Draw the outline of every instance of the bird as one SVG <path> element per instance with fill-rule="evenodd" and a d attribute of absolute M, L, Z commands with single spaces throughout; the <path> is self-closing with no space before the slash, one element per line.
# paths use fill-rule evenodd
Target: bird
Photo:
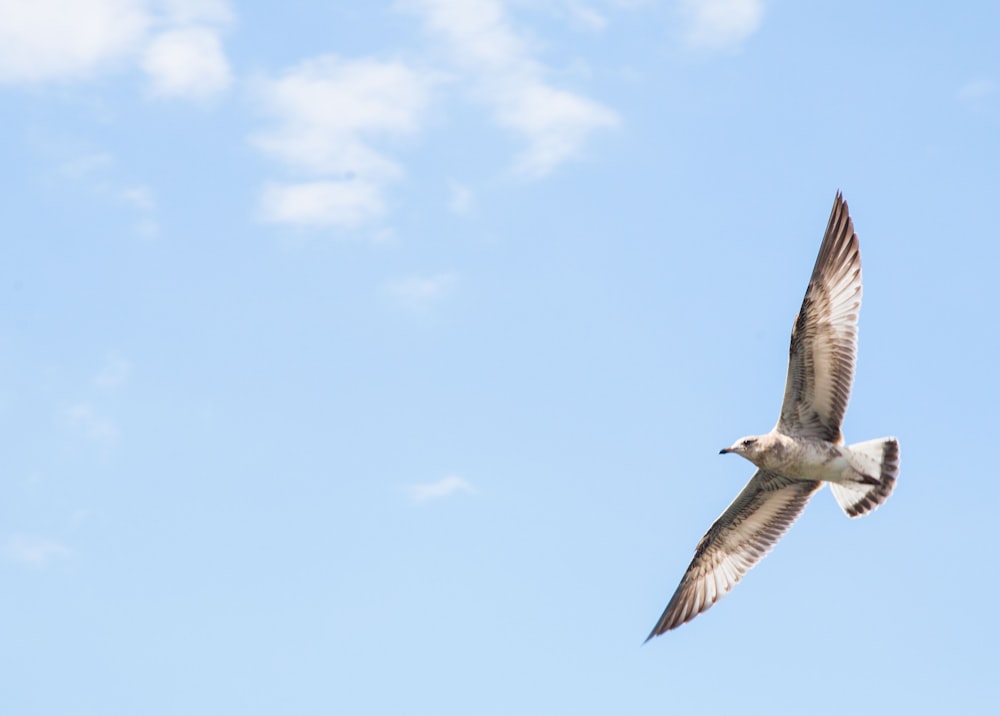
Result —
<path fill-rule="evenodd" d="M 676 590 L 646 641 L 684 624 L 711 607 L 726 594 L 773 548 L 802 512 L 809 500 L 824 484 L 828 484 L 839 507 L 851 518 L 871 513 L 891 495 L 899 473 L 899 441 L 893 436 L 846 445 L 841 430 L 853 382 L 857 350 L 857 326 L 862 296 L 861 250 L 846 200 L 838 190 L 800 311 L 793 322 L 784 395 L 777 424 L 768 434 L 744 436 L 719 453 L 739 455 L 756 465 L 756 473 L 698 543 L 695 553 Z"/>

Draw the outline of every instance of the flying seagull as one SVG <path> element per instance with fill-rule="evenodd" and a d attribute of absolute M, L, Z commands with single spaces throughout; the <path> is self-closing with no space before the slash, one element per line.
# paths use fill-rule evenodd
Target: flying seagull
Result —
<path fill-rule="evenodd" d="M 801 309 L 793 325 L 784 398 L 776 426 L 768 434 L 743 437 L 719 454 L 737 453 L 755 464 L 758 469 L 749 482 L 698 543 L 693 559 L 648 640 L 695 618 L 729 592 L 756 563 L 768 553 L 801 513 L 809 499 L 824 483 L 828 483 L 839 506 L 850 518 L 864 515 L 883 503 L 891 494 L 899 471 L 899 445 L 892 436 L 845 446 L 841 430 L 855 370 L 858 318 L 862 295 L 862 276 L 859 244 L 846 202 L 838 191 Z"/>

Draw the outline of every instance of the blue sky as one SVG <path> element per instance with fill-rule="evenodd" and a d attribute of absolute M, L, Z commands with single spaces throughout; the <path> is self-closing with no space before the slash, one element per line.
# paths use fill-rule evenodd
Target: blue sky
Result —
<path fill-rule="evenodd" d="M 997 704 L 994 515 L 1000 492 L 992 464 L 997 439 L 996 208 L 1000 184 L 1000 8 L 994 3 L 830 4 L 751 0 L 409 0 L 397 2 L 228 2 L 224 0 L 0 0 L 0 95 L 3 219 L 0 247 L 0 574 L 0 703 L 5 714 L 221 714 L 986 713 Z M 788 337 L 837 188 L 845 192 L 861 241 L 865 272 L 858 373 L 844 429 L 849 442 L 896 434 L 903 464 L 896 492 L 873 516 L 848 521 L 824 490 L 780 544 L 726 599 L 694 621 L 641 647 L 686 567 L 699 538 L 752 474 L 748 462 L 716 454 L 737 437 L 772 427 L 782 398 Z"/>

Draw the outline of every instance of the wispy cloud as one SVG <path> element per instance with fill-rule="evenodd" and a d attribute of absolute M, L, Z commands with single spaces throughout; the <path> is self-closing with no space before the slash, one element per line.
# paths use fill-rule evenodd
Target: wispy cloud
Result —
<path fill-rule="evenodd" d="M 329 55 L 305 61 L 274 78 L 259 78 L 254 84 L 254 93 L 262 110 L 276 119 L 275 126 L 251 135 L 252 144 L 296 173 L 308 175 L 312 180 L 268 185 L 262 194 L 260 212 L 266 221 L 353 227 L 384 212 L 384 191 L 389 183 L 400 178 L 404 172 L 376 143 L 419 131 L 430 100 L 430 94 L 439 77 L 397 61 L 365 59 L 348 60 Z"/>
<path fill-rule="evenodd" d="M 474 195 L 472 190 L 468 186 L 455 181 L 449 182 L 449 200 L 448 204 L 449 208 L 453 213 L 460 214 L 466 214 L 473 208 L 474 202 Z"/>
<path fill-rule="evenodd" d="M 72 552 L 67 546 L 57 540 L 42 538 L 21 534 L 17 534 L 10 537 L 4 546 L 4 553 L 7 558 L 16 562 L 38 568 L 43 567 L 55 559 L 70 557 Z"/>
<path fill-rule="evenodd" d="M 58 0 L 0 0 L 0 83 L 19 84 L 90 79 L 103 72 L 139 64 L 150 78 L 153 93 L 163 97 L 203 99 L 226 88 L 230 80 L 229 66 L 219 36 L 220 27 L 230 22 L 233 16 L 225 0 Z"/>
<path fill-rule="evenodd" d="M 113 155 L 107 152 L 92 152 L 76 156 L 62 162 L 56 168 L 57 173 L 67 178 L 78 179 L 94 175 L 112 165 L 114 161 Z"/>
<path fill-rule="evenodd" d="M 957 95 L 960 100 L 965 101 L 973 101 L 988 96 L 997 90 L 997 84 L 990 78 L 981 77 L 968 81 L 959 88 Z"/>
<path fill-rule="evenodd" d="M 686 25 L 685 35 L 687 44 L 692 48 L 708 50 L 725 50 L 738 48 L 744 40 L 755 32 L 759 27 L 763 18 L 764 8 L 762 0 L 681 0 L 680 9 Z"/>
<path fill-rule="evenodd" d="M 106 359 L 104 364 L 94 378 L 93 383 L 98 387 L 104 389 L 116 389 L 126 384 L 132 375 L 132 365 L 130 361 L 118 354 L 109 354 Z"/>
<path fill-rule="evenodd" d="M 385 291 L 393 298 L 410 310 L 425 310 L 431 305 L 452 292 L 457 282 L 455 275 L 450 273 L 443 273 L 429 276 L 414 276 L 390 282 L 384 285 Z"/>
<path fill-rule="evenodd" d="M 578 94 L 552 86 L 546 79 L 547 68 L 535 58 L 529 43 L 513 29 L 501 0 L 404 0 L 401 5 L 419 14 L 430 31 L 444 39 L 454 58 L 456 71 L 465 74 L 473 85 L 473 97 L 491 108 L 494 119 L 499 125 L 522 136 L 528 145 L 515 160 L 515 169 L 526 176 L 541 177 L 580 154 L 586 141 L 595 131 L 615 127 L 619 122 L 618 114 L 605 105 Z"/>
<path fill-rule="evenodd" d="M 152 39 L 145 51 L 141 65 L 151 81 L 151 90 L 155 96 L 170 98 L 186 98 L 202 100 L 215 96 L 228 88 L 232 80 L 232 74 L 218 32 L 212 27 L 184 27 L 161 33 Z"/>
<path fill-rule="evenodd" d="M 330 226 L 353 227 L 384 213 L 384 204 L 379 186 L 375 183 L 348 179 L 337 181 L 331 180 L 280 184 L 274 183 L 266 185 L 261 193 L 259 210 L 261 219 L 270 223 L 282 223 L 306 226 Z"/>
<path fill-rule="evenodd" d="M 566 9 L 572 21 L 576 24 L 593 31 L 601 31 L 607 26 L 607 18 L 592 6 L 584 3 L 579 0 L 564 0 Z"/>
<path fill-rule="evenodd" d="M 88 440 L 106 447 L 110 447 L 118 441 L 120 433 L 117 425 L 114 420 L 99 413 L 91 403 L 81 402 L 72 405 L 63 410 L 63 418 L 70 429 Z"/>
<path fill-rule="evenodd" d="M 414 485 L 409 488 L 411 498 L 417 503 L 444 498 L 457 494 L 464 493 L 469 494 L 475 491 L 471 484 L 459 476 L 451 475 L 434 482 Z"/>
<path fill-rule="evenodd" d="M 156 219 L 156 200 L 153 190 L 146 184 L 139 182 L 122 180 L 117 174 L 115 156 L 108 152 L 97 151 L 82 154 L 62 162 L 56 167 L 56 173 L 67 179 L 80 184 L 103 198 L 131 207 L 138 215 L 135 225 L 135 232 L 146 237 L 159 233 L 159 225 Z"/>
<path fill-rule="evenodd" d="M 120 199 L 138 209 L 144 211 L 151 211 L 155 209 L 156 205 L 152 190 L 148 186 L 141 184 L 135 184 L 121 187 L 117 192 Z"/>
<path fill-rule="evenodd" d="M 228 0 L 160 0 L 168 23 L 175 25 L 196 25 L 200 24 L 219 25 L 227 25 L 234 21 L 235 14 Z"/>

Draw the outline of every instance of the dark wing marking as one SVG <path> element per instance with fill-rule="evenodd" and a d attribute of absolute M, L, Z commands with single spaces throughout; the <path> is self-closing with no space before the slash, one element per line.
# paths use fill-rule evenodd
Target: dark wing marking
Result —
<path fill-rule="evenodd" d="M 780 432 L 795 436 L 812 437 L 833 442 L 841 442 L 840 426 L 847 407 L 854 375 L 857 341 L 857 324 L 862 298 L 862 274 L 859 244 L 846 203 L 838 191 L 807 291 L 792 331 L 785 393 L 777 428 Z"/>
<path fill-rule="evenodd" d="M 647 640 L 685 623 L 709 608 L 733 588 L 752 567 L 768 553 L 801 513 L 811 496 L 820 486 L 819 482 L 789 479 L 764 470 L 758 470 L 734 501 L 714 523 L 698 544 L 694 557 L 666 608 Z"/>

